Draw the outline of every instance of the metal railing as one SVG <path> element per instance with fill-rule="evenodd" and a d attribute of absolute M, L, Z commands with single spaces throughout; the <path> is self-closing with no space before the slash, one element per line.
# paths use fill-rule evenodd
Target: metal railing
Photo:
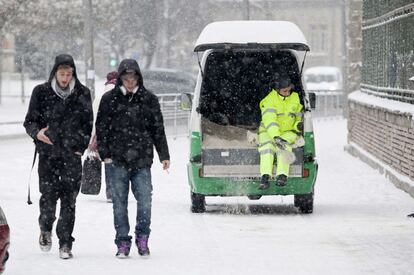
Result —
<path fill-rule="evenodd" d="M 398 101 L 414 104 L 414 90 L 404 89 L 385 87 L 380 87 L 372 85 L 361 83 L 361 91 L 368 94 L 374 95 L 380 97 Z"/>
<path fill-rule="evenodd" d="M 344 108 L 347 100 L 344 94 L 343 90 L 310 90 L 306 91 L 315 93 L 316 97 L 316 101 L 315 108 L 312 112 L 312 117 L 327 117 L 342 116 Z"/>
<path fill-rule="evenodd" d="M 181 98 L 181 93 L 173 93 L 171 94 L 165 94 L 157 95 L 159 100 L 161 111 L 162 112 L 167 135 L 171 135 L 175 137 L 180 134 L 186 134 L 187 132 L 188 121 L 190 112 L 180 108 Z"/>
<path fill-rule="evenodd" d="M 157 95 L 157 96 L 159 100 L 161 110 L 163 114 L 164 120 L 170 120 L 187 119 L 189 115 L 189 111 L 185 111 L 180 108 L 181 96 L 181 94 L 163 94 L 161 95 Z"/>
<path fill-rule="evenodd" d="M 182 135 L 187 134 L 188 121 L 190 112 L 180 109 L 181 98 L 181 94 L 164 94 L 158 95 L 161 111 L 162 111 L 167 135 L 175 137 Z M 316 96 L 316 108 L 312 112 L 313 117 L 320 118 L 327 117 L 342 116 L 344 107 L 346 103 L 346 98 L 344 95 L 342 90 L 332 91 L 323 91 L 320 90 L 316 91 L 307 91 L 310 92 L 314 92 Z M 6 127 L 14 125 L 22 125 L 24 121 L 11 121 L 9 122 L 0 122 L 0 127 Z"/>
<path fill-rule="evenodd" d="M 158 96 L 161 110 L 162 111 L 167 135 L 175 137 L 187 133 L 187 128 L 189 116 L 189 111 L 180 110 L 181 94 L 163 94 Z M 24 137 L 26 135 L 22 126 L 23 121 L 0 121 L 0 139 L 9 136 L 15 136 L 20 134 Z M 19 125 L 19 130 L 17 131 L 14 129 Z M 11 133 L 7 133 L 9 129 L 13 129 Z M 25 110 L 26 112 L 26 107 L 21 111 Z M 7 95 L 11 97 L 14 95 Z"/>
<path fill-rule="evenodd" d="M 397 1 L 381 0 L 365 0 L 363 4 L 362 39 L 362 46 L 361 91 L 365 93 L 397 101 L 414 104 L 414 86 L 409 80 L 414 74 L 414 66 L 409 65 L 414 63 L 413 46 L 414 34 L 413 30 L 414 24 L 414 4 L 412 0 L 401 0 Z"/>

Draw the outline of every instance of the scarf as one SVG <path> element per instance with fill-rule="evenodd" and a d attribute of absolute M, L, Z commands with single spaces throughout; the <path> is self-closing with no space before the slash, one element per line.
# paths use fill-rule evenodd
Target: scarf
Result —
<path fill-rule="evenodd" d="M 53 78 L 51 84 L 51 86 L 54 92 L 61 98 L 65 100 L 69 95 L 73 92 L 75 84 L 75 80 L 74 78 L 72 79 L 67 87 L 63 89 L 59 86 L 56 80 L 56 78 Z"/>

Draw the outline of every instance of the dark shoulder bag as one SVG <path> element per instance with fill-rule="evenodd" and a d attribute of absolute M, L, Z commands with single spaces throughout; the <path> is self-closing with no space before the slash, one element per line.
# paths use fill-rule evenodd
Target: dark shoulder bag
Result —
<path fill-rule="evenodd" d="M 95 195 L 99 194 L 101 186 L 102 165 L 99 157 L 96 152 L 94 152 L 88 149 L 86 153 L 86 157 L 83 163 L 82 171 L 81 188 L 81 193 L 89 195 Z"/>

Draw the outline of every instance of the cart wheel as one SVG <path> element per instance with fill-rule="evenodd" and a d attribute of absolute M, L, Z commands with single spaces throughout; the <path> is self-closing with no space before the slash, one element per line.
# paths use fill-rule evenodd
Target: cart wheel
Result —
<path fill-rule="evenodd" d="M 309 194 L 295 194 L 294 197 L 294 203 L 295 207 L 298 207 L 301 213 L 305 214 L 309 214 L 313 212 L 313 206 L 314 196 L 313 192 Z"/>
<path fill-rule="evenodd" d="M 204 213 L 205 211 L 205 197 L 204 195 L 192 192 L 191 193 L 191 212 L 194 213 Z"/>
<path fill-rule="evenodd" d="M 247 196 L 249 200 L 258 200 L 263 196 L 259 195 L 249 195 Z"/>

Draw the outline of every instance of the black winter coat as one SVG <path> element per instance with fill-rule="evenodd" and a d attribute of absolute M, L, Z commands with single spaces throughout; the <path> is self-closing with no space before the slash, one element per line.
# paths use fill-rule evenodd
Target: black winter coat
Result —
<path fill-rule="evenodd" d="M 101 100 L 96 123 L 98 148 L 101 159 L 109 158 L 130 170 L 135 170 L 140 168 L 151 167 L 153 160 L 153 150 L 154 144 L 161 161 L 170 159 L 163 123 L 163 119 L 157 97 L 150 92 L 142 88 L 138 90 L 136 94 L 132 95 L 123 95 L 118 85 L 114 89 L 104 95 Z"/>
<path fill-rule="evenodd" d="M 91 98 L 89 89 L 81 84 L 77 78 L 76 71 L 74 71 L 75 85 L 73 92 L 64 100 L 55 93 L 51 86 L 51 82 L 55 74 L 59 64 L 67 63 L 66 60 L 61 60 L 57 57 L 55 65 L 51 72 L 51 76 L 48 82 L 39 85 L 35 87 L 32 93 L 28 111 L 24 123 L 27 132 L 34 140 L 39 154 L 58 157 L 71 153 L 79 152 L 83 153 L 87 147 L 89 142 L 92 129 L 93 117 Z M 45 133 L 54 145 L 49 145 L 41 141 L 37 140 L 36 136 L 41 129 L 48 126 L 50 127 Z M 73 63 L 69 62 L 70 66 Z"/>

